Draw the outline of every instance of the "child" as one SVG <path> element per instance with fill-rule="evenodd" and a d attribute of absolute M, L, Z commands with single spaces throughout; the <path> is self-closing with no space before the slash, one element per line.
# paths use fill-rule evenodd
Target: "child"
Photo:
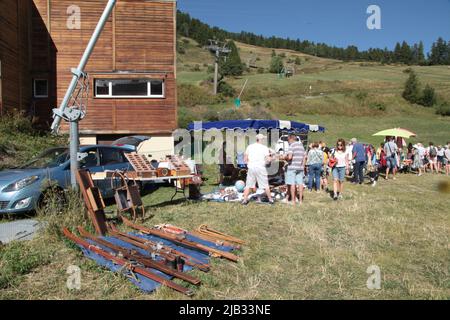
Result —
<path fill-rule="evenodd" d="M 377 155 L 373 147 L 374 146 L 370 146 L 367 153 L 368 159 L 368 163 L 367 167 L 368 171 L 368 175 L 370 179 L 370 181 L 373 187 L 375 187 L 378 181 L 379 177 L 380 163 L 377 159 Z"/>

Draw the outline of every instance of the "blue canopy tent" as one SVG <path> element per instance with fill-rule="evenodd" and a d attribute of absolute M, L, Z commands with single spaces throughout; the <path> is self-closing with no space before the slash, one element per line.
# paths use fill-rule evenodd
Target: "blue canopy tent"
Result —
<path fill-rule="evenodd" d="M 311 132 L 325 132 L 325 128 L 318 125 L 312 125 L 293 121 L 273 120 L 256 120 L 248 119 L 246 120 L 228 120 L 212 122 L 194 122 L 188 125 L 188 131 L 193 132 L 215 130 L 225 131 L 230 130 L 240 130 L 244 131 L 253 130 L 259 131 L 262 130 L 266 130 L 270 140 L 272 130 L 280 130 L 280 134 L 293 133 L 299 136 L 306 147 L 308 143 L 308 134 Z M 198 146 L 197 150 L 202 150 L 204 146 Z"/>
<path fill-rule="evenodd" d="M 280 130 L 284 132 L 303 134 L 307 134 L 310 132 L 325 132 L 325 128 L 320 126 L 291 121 L 273 120 L 228 120 L 224 121 L 191 123 L 188 127 L 188 131 L 209 130 L 215 129 L 220 130 L 237 130 L 239 129 L 244 131 L 251 130 Z M 195 127 L 197 123 L 199 126 Z"/>

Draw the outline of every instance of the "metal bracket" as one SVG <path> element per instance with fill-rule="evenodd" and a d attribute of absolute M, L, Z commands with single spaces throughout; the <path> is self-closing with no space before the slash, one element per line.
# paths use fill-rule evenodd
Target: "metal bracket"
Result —
<path fill-rule="evenodd" d="M 83 111 L 77 109 L 71 108 L 66 108 L 62 113 L 60 109 L 53 109 L 53 111 L 55 115 L 60 117 L 69 122 L 74 122 L 78 121 L 83 118 L 84 118 L 85 114 Z"/>

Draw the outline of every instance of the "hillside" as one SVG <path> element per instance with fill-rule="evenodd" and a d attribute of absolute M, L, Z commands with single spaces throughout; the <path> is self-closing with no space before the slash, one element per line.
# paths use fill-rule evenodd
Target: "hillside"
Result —
<path fill-rule="evenodd" d="M 418 133 L 418 140 L 425 142 L 432 141 L 443 144 L 450 138 L 450 118 L 437 115 L 434 109 L 410 104 L 401 97 L 404 83 L 409 75 L 404 71 L 410 67 L 416 72 L 423 88 L 427 83 L 434 87 L 441 100 L 450 100 L 450 66 L 426 66 L 384 65 L 378 63 L 346 62 L 307 55 L 295 51 L 279 49 L 275 50 L 278 55 L 284 56 L 285 65 L 299 57 L 301 61 L 301 65 L 289 64 L 295 67 L 295 76 L 281 79 L 275 74 L 267 73 L 272 54 L 272 49 L 257 47 L 236 42 L 243 63 L 253 60 L 257 68 L 251 68 L 241 77 L 224 79 L 238 92 L 248 78 L 248 85 L 242 97 L 243 105 L 240 110 L 234 110 L 233 99 L 215 99 L 209 94 L 212 90 L 211 84 L 206 80 L 212 77 L 213 57 L 192 39 L 182 38 L 185 54 L 178 54 L 178 73 L 180 113 L 180 125 L 184 126 L 189 120 L 198 119 L 232 118 L 242 116 L 250 116 L 254 113 L 275 118 L 288 119 L 321 124 L 328 128 L 328 132 L 316 139 L 325 139 L 329 144 L 339 136 L 349 139 L 355 135 L 366 141 L 375 143 L 379 141 L 370 136 L 376 131 L 390 127 L 406 127 Z M 185 119 L 186 114 L 190 115 Z"/>

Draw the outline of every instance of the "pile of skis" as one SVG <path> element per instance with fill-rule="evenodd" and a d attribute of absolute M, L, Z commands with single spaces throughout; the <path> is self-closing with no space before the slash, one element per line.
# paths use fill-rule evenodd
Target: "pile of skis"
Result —
<path fill-rule="evenodd" d="M 136 230 L 137 233 L 128 233 L 119 231 L 115 225 L 111 224 L 107 225 L 108 236 L 96 236 L 79 227 L 79 237 L 64 227 L 63 232 L 66 237 L 78 245 L 88 257 L 94 256 L 116 267 L 114 270 L 126 271 L 129 277 L 134 279 L 134 283 L 139 284 L 139 279 L 150 280 L 160 285 L 168 287 L 186 295 L 191 296 L 194 292 L 190 289 L 174 282 L 174 278 L 179 279 L 196 286 L 200 285 L 200 280 L 185 272 L 195 268 L 207 273 L 210 269 L 209 257 L 223 258 L 234 262 L 238 262 L 238 257 L 232 251 L 240 248 L 244 241 L 212 229 L 204 225 L 198 228 L 194 233 L 171 225 L 160 225 L 150 228 L 138 225 L 125 218 L 121 217 L 124 224 L 130 228 Z"/>

